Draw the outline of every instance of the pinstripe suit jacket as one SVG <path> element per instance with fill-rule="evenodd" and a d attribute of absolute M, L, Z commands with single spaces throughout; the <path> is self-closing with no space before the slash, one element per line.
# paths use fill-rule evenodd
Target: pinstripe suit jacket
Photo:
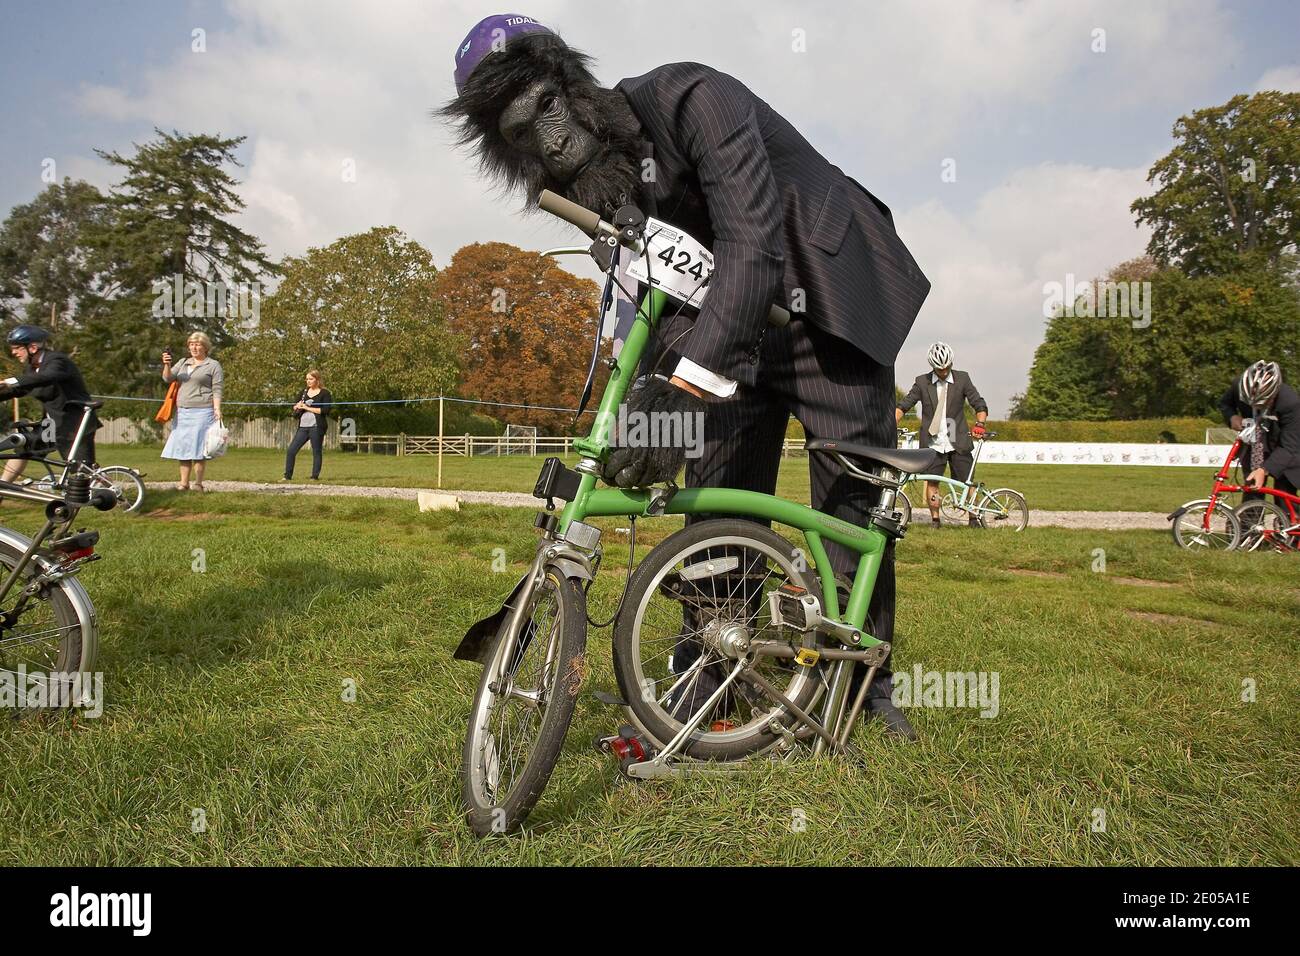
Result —
<path fill-rule="evenodd" d="M 777 302 L 798 311 L 801 302 L 808 321 L 849 342 L 883 365 L 891 366 L 931 286 L 896 233 L 889 208 L 818 153 L 793 126 L 733 77 L 696 63 L 668 64 L 618 84 L 647 135 L 653 175 L 641 198 L 647 212 L 686 230 L 714 252 L 715 270 L 695 328 L 677 351 L 705 368 L 747 384 L 754 384 L 758 342 L 771 304 Z"/>

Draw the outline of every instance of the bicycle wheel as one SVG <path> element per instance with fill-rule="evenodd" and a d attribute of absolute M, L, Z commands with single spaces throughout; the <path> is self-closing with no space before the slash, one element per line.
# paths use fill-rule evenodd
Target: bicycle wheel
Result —
<path fill-rule="evenodd" d="M 943 519 L 952 523 L 967 523 L 972 514 L 958 505 L 958 497 L 952 490 L 943 494 L 940 505 L 940 512 Z"/>
<path fill-rule="evenodd" d="M 477 836 L 513 832 L 522 824 L 548 782 L 567 733 L 585 669 L 586 615 L 585 596 L 577 584 L 551 567 L 534 592 L 512 654 L 506 655 L 506 642 L 501 641 L 484 671 L 472 707 L 469 729 L 462 754 L 463 796 L 470 826 Z"/>
<path fill-rule="evenodd" d="M 1024 497 L 1016 491 L 1006 488 L 992 490 L 981 503 L 978 515 L 984 528 L 1018 532 L 1024 530 L 1029 521 L 1029 511 Z"/>
<path fill-rule="evenodd" d="M 734 519 L 715 519 L 694 523 L 666 539 L 645 558 L 632 577 L 613 638 L 613 664 L 619 686 L 635 723 L 662 748 L 691 720 L 694 726 L 682 752 L 697 759 L 735 760 L 772 746 L 781 736 L 770 726 L 775 720 L 785 725 L 791 718 L 785 709 L 738 679 L 708 711 L 694 718 L 733 668 L 736 644 L 781 636 L 771 625 L 767 593 L 789 582 L 820 595 L 815 576 L 789 541 L 757 522 Z M 772 657 L 758 657 L 753 669 L 802 709 L 808 709 L 823 687 L 818 666 L 803 666 Z M 806 646 L 814 646 L 815 636 L 801 638 Z"/>
<path fill-rule="evenodd" d="M 108 466 L 94 470 L 92 477 L 92 487 L 113 489 L 118 499 L 118 509 L 128 513 L 136 512 L 142 504 L 146 487 L 137 472 L 124 466 Z"/>
<path fill-rule="evenodd" d="M 40 580 L 51 567 L 47 561 L 33 557 L 0 605 L 0 619 L 8 622 L 0 626 L 0 672 L 7 672 L 7 681 L 29 699 L 32 689 L 45 691 L 44 704 L 51 707 L 66 707 L 76 703 L 69 692 L 74 687 L 74 674 L 93 671 L 97 654 L 97 625 L 93 609 L 84 589 L 77 581 L 67 578 L 51 581 Z M 8 531 L 0 542 L 0 577 L 6 578 L 18 564 L 28 541 Z"/>
<path fill-rule="evenodd" d="M 1250 500 L 1240 505 L 1234 510 L 1240 529 L 1240 536 L 1236 549 L 1246 551 L 1271 551 L 1284 552 L 1292 550 L 1291 539 L 1288 532 L 1291 522 L 1288 515 L 1275 503 L 1262 500 Z"/>
<path fill-rule="evenodd" d="M 912 515 L 912 506 L 910 500 L 905 492 L 900 489 L 896 497 L 895 504 L 895 508 L 900 514 L 900 528 L 906 528 L 910 523 Z"/>
<path fill-rule="evenodd" d="M 1212 513 L 1208 498 L 1191 502 L 1181 508 L 1173 522 L 1172 531 L 1176 543 L 1183 548 L 1199 550 L 1231 550 L 1237 545 L 1240 535 L 1240 526 L 1234 511 L 1222 501 L 1215 501 Z"/>

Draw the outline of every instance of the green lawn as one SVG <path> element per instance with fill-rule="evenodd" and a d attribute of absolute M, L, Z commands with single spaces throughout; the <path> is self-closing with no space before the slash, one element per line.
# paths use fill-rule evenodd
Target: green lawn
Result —
<path fill-rule="evenodd" d="M 1212 481 L 1213 468 L 1064 465 L 991 465 L 980 469 L 976 476 L 990 487 L 1012 487 L 1024 493 L 1032 509 L 1073 510 L 1169 511 L 1188 500 L 1207 495 Z M 321 478 L 328 483 L 432 488 L 436 486 L 437 458 L 429 456 L 396 456 L 327 452 Z M 443 461 L 443 488 L 461 490 L 531 491 L 541 465 L 541 457 L 467 458 L 447 455 Z M 283 474 L 284 453 L 273 449 L 235 449 L 209 466 L 210 479 L 257 481 L 273 481 Z M 101 463 L 130 465 L 145 471 L 147 480 L 176 480 L 175 464 L 159 459 L 160 447 L 118 445 L 99 448 Z M 777 490 L 782 496 L 807 501 L 809 490 L 807 458 L 791 458 L 784 461 Z M 295 476 L 304 480 L 310 473 L 310 450 L 299 455 Z"/>
<path fill-rule="evenodd" d="M 449 658 L 463 630 L 509 588 L 534 549 L 527 513 L 484 507 L 420 515 L 409 502 L 155 493 L 144 516 L 94 515 L 104 559 L 82 573 L 99 609 L 108 702 L 103 718 L 4 719 L 0 732 L 0 864 L 513 864 L 517 863 L 1214 864 L 1300 864 L 1300 739 L 1295 732 L 1300 594 L 1295 562 L 1267 555 L 1195 555 L 1177 551 L 1167 535 L 1035 529 L 1013 536 L 947 529 L 914 534 L 900 545 L 899 668 L 994 671 L 1000 675 L 1000 713 L 992 720 L 955 708 L 912 711 L 922 742 L 903 746 L 862 728 L 856 757 L 757 767 L 742 776 L 642 784 L 625 781 L 589 741 L 620 723 L 620 713 L 583 694 L 564 756 L 524 836 L 478 842 L 459 819 L 458 755 L 478 668 Z M 612 543 L 591 613 L 608 617 L 621 584 L 621 548 Z M 613 689 L 607 631 L 592 635 L 588 690 Z M 5 504 L 5 524 L 31 531 L 37 512 Z M 644 521 L 640 541 L 650 546 L 679 523 Z M 492 574 L 493 548 L 505 549 L 509 572 Z M 217 471 L 253 466 L 252 455 L 218 462 Z M 206 572 L 191 571 L 194 548 L 205 550 Z M 206 812 L 207 832 L 190 829 L 197 808 Z M 1094 573 L 1095 548 L 1105 551 L 1106 573 Z M 358 684 L 355 703 L 341 699 L 348 679 Z M 1258 689 L 1254 703 L 1240 699 L 1247 679 Z M 1097 809 L 1105 812 L 1105 832 L 1092 832 Z"/>

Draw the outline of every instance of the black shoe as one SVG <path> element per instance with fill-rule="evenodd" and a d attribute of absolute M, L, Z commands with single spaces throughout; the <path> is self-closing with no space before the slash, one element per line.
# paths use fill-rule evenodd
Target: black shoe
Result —
<path fill-rule="evenodd" d="M 973 527 L 982 527 L 982 522 L 978 517 L 972 516 L 968 518 L 968 526 Z"/>
<path fill-rule="evenodd" d="M 932 528 L 941 528 L 941 522 L 940 518 L 932 517 Z"/>
<path fill-rule="evenodd" d="M 909 741 L 916 741 L 918 736 L 915 730 L 901 710 L 892 703 L 892 674 L 877 674 L 868 693 L 868 697 L 864 707 L 864 716 L 869 719 L 879 719 L 883 721 L 887 733 Z"/>

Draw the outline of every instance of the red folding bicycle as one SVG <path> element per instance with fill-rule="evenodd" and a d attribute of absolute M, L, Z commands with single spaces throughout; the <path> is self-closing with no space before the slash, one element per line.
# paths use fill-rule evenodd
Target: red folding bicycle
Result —
<path fill-rule="evenodd" d="M 1272 487 L 1255 488 L 1232 482 L 1229 477 L 1242 444 L 1239 436 L 1234 442 L 1223 465 L 1215 475 L 1211 497 L 1188 502 L 1171 514 L 1173 537 L 1180 547 L 1191 549 L 1300 552 L 1300 497 Z M 1244 492 L 1260 493 L 1263 497 L 1247 499 L 1234 508 L 1224 500 L 1224 496 Z"/>

